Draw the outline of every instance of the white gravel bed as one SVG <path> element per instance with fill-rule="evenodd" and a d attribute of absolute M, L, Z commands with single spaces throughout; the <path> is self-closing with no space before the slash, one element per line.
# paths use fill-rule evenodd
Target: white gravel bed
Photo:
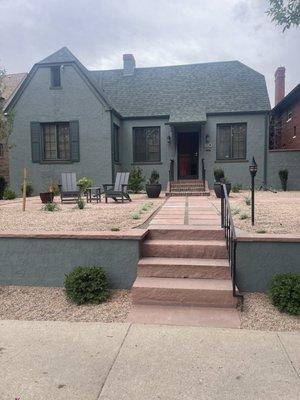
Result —
<path fill-rule="evenodd" d="M 0 319 L 26 320 L 71 321 L 96 322 L 124 322 L 131 306 L 131 296 L 129 291 L 123 290 L 116 290 L 112 291 L 110 301 L 97 305 L 82 305 L 78 306 L 67 299 L 63 288 L 32 287 L 24 286 L 0 286 Z"/>
<path fill-rule="evenodd" d="M 22 206 L 21 201 L 15 201 L 11 203 L 7 201 L 0 201 L 0 231 L 99 231 L 115 229 L 116 228 L 121 231 L 133 228 L 145 222 L 158 207 L 162 204 L 165 199 L 162 195 L 157 199 L 148 199 L 146 195 L 132 195 L 132 202 L 120 203 L 116 203 L 112 201 L 106 204 L 102 200 L 102 203 L 98 203 L 87 204 L 85 209 L 79 210 L 75 204 L 60 204 L 56 198 L 60 211 L 51 212 L 43 211 L 41 202 L 38 197 L 30 198 L 27 201 L 26 211 L 22 212 Z M 141 209 L 145 204 L 149 205 L 148 209 L 139 213 Z M 134 214 L 139 214 L 139 219 L 133 219 Z"/>
<path fill-rule="evenodd" d="M 289 315 L 285 313 L 281 313 L 276 307 L 274 307 L 266 294 L 256 293 L 253 293 L 244 295 L 244 301 L 243 312 L 241 313 L 242 329 L 247 329 L 273 331 L 300 331 L 300 317 Z"/>
<path fill-rule="evenodd" d="M 251 206 L 246 204 L 246 198 L 250 199 L 251 195 L 250 191 L 243 190 L 239 193 L 230 193 L 229 199 L 233 215 L 235 226 L 243 230 L 253 233 L 267 234 L 270 233 L 280 234 L 291 233 L 300 234 L 300 191 L 281 192 L 273 193 L 269 191 L 255 191 L 255 224 L 252 228 L 251 221 Z M 220 211 L 220 200 L 216 198 L 213 191 L 210 200 Z M 245 215 L 245 219 L 240 218 Z"/>

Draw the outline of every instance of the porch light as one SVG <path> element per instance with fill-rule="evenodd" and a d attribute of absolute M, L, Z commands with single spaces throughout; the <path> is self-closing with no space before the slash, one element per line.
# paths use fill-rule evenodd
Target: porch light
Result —
<path fill-rule="evenodd" d="M 253 156 L 252 160 L 252 164 L 249 167 L 249 169 L 251 177 L 251 218 L 252 226 L 254 225 L 255 217 L 255 210 L 254 206 L 255 202 L 254 200 L 255 192 L 255 188 L 254 179 L 257 173 L 258 168 L 255 160 Z"/>

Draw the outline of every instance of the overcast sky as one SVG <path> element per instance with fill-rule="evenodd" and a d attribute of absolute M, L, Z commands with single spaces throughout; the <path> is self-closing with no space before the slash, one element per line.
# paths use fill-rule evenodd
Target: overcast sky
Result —
<path fill-rule="evenodd" d="M 265 0 L 34 0 L 0 0 L 0 65 L 9 73 L 29 71 L 32 65 L 63 46 L 67 46 L 89 69 L 99 69 L 122 68 L 122 53 L 133 53 L 138 67 L 208 62 L 213 61 L 239 60 L 265 75 L 272 104 L 274 96 L 274 70 L 283 64 L 286 68 L 286 93 L 300 82 L 300 29 L 293 28 L 283 34 L 282 29 L 270 22 L 269 18 L 265 13 L 269 3 Z"/>

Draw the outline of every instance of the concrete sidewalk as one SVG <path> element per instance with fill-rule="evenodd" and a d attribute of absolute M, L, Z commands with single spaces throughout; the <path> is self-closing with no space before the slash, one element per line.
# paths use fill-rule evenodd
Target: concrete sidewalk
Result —
<path fill-rule="evenodd" d="M 118 324 L 15 321 L 0 321 L 0 400 L 13 400 L 19 396 L 21 400 L 158 400 L 225 400 L 229 399 L 270 400 L 295 400 L 299 398 L 300 388 L 300 333 L 282 333 L 210 328 Z"/>

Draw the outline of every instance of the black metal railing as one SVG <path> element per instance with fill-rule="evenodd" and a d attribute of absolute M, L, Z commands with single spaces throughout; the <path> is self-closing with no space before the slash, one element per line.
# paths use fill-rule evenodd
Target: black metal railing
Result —
<path fill-rule="evenodd" d="M 203 189 L 205 190 L 206 175 L 206 171 L 205 167 L 204 158 L 202 158 L 202 177 Z"/>
<path fill-rule="evenodd" d="M 174 180 L 174 159 L 170 159 L 169 174 L 169 182 L 175 181 Z"/>
<path fill-rule="evenodd" d="M 224 230 L 225 236 L 226 245 L 228 252 L 228 258 L 230 267 L 232 283 L 233 291 L 233 296 L 236 297 L 243 298 L 243 296 L 237 292 L 236 279 L 236 258 L 237 240 L 235 228 L 230 206 L 226 185 L 222 182 L 222 187 L 221 210 L 221 225 Z"/>

